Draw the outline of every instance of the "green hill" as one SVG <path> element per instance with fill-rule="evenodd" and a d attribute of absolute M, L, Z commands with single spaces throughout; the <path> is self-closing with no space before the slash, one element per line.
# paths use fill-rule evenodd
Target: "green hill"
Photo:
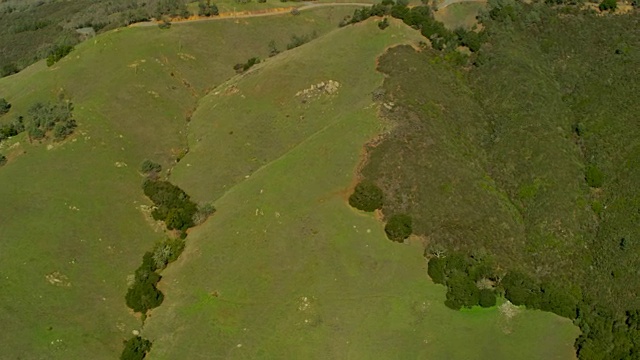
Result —
<path fill-rule="evenodd" d="M 49 69 L 41 62 L 13 76 L 0 79 L 0 94 L 12 104 L 10 112 L 0 118 L 2 124 L 26 112 L 37 101 L 49 101 L 63 95 L 75 104 L 74 115 L 79 125 L 74 136 L 63 143 L 30 143 L 24 135 L 1 142 L 0 152 L 10 159 L 0 170 L 0 240 L 0 260 L 3 264 L 0 319 L 6 330 L 0 338 L 8 358 L 82 358 L 90 348 L 94 358 L 112 359 L 121 351 L 122 343 L 140 324 L 125 306 L 124 297 L 127 287 L 127 276 L 135 270 L 143 253 L 164 236 L 140 208 L 150 204 L 141 191 L 142 176 L 138 172 L 139 164 L 146 158 L 160 161 L 166 169 L 185 151 L 187 118 L 201 96 L 234 74 L 233 65 L 254 56 L 267 58 L 271 39 L 284 49 L 294 35 L 321 34 L 332 28 L 350 9 L 320 9 L 306 12 L 298 16 L 246 19 L 236 23 L 231 20 L 176 25 L 166 31 L 155 27 L 122 29 L 107 33 L 80 45 L 72 53 Z"/>
<path fill-rule="evenodd" d="M 386 241 L 381 223 L 350 208 L 344 199 L 354 179 L 364 144 L 387 127 L 377 117 L 372 95 L 382 83 L 383 75 L 375 72 L 376 58 L 391 44 L 419 41 L 418 33 L 397 22 L 381 32 L 373 20 L 329 34 L 297 49 L 282 54 L 240 78 L 228 82 L 203 99 L 189 126 L 190 153 L 174 168 L 171 179 L 199 200 L 215 200 L 218 211 L 207 223 L 189 233 L 187 248 L 181 259 L 165 271 L 161 287 L 167 296 L 164 304 L 153 312 L 145 325 L 144 336 L 154 341 L 153 357 L 161 360 L 205 355 L 210 358 L 409 358 L 424 357 L 465 359 L 562 358 L 569 354 L 577 330 L 567 321 L 546 313 L 517 310 L 518 314 L 510 318 L 508 308 L 454 312 L 444 306 L 444 288 L 429 282 L 420 244 L 404 245 Z"/>
<path fill-rule="evenodd" d="M 11 359 L 63 359 L 116 357 L 139 334 L 153 342 L 149 359 L 207 358 L 510 359 L 634 359 L 639 349 L 638 254 L 638 101 L 640 42 L 637 9 L 624 14 L 590 10 L 577 5 L 505 0 L 479 4 L 461 4 L 438 11 L 451 30 L 434 20 L 431 8 L 390 3 L 356 11 L 351 6 L 326 6 L 291 14 L 155 25 L 148 23 L 109 31 L 82 43 L 50 67 L 43 60 L 0 82 L 0 162 L 0 318 L 4 356 Z M 349 199 L 355 188 L 375 198 L 368 214 L 351 207 Z M 153 247 L 169 236 L 175 249 Z M 128 308 L 145 311 L 144 301 L 156 307 L 142 315 Z M 12 38 L 5 22 L 0 35 Z M 476 23 L 470 32 L 455 27 Z M 66 4 L 50 3 L 37 11 Z"/>

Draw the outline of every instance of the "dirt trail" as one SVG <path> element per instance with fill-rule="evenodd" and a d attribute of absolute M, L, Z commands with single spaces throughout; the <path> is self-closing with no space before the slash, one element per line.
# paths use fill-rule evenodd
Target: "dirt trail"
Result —
<path fill-rule="evenodd" d="M 220 15 L 213 17 L 196 17 L 185 19 L 171 21 L 172 25 L 176 24 L 218 20 L 244 18 L 270 16 L 280 15 L 289 13 L 294 9 L 298 9 L 298 11 L 304 11 L 322 7 L 345 6 L 372 6 L 372 3 L 353 3 L 305 3 L 305 5 L 298 7 L 274 8 L 254 11 L 228 12 L 220 13 Z M 137 27 L 154 26 L 158 24 L 158 22 L 153 21 L 130 24 L 131 27 Z"/>

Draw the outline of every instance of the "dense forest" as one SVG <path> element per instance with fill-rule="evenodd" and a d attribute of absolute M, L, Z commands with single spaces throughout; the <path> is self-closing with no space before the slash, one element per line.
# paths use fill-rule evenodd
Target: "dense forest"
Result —
<path fill-rule="evenodd" d="M 583 330 L 575 345 L 580 359 L 638 359 L 640 333 L 638 329 L 640 249 L 640 186 L 640 129 L 636 114 L 640 114 L 640 67 L 640 18 L 636 11 L 615 15 L 577 5 L 503 0 L 490 2 L 489 9 L 480 17 L 485 43 L 463 63 L 453 49 L 438 53 L 428 50 L 418 52 L 406 46 L 393 49 L 380 60 L 380 70 L 388 75 L 384 85 L 385 100 L 397 105 L 385 115 L 398 124 L 383 142 L 370 147 L 370 158 L 363 171 L 364 177 L 384 190 L 384 216 L 407 212 L 413 219 L 413 231 L 425 240 L 433 280 L 448 285 L 447 305 L 454 308 L 479 304 L 481 289 L 496 290 L 514 303 L 550 311 L 572 319 Z"/>

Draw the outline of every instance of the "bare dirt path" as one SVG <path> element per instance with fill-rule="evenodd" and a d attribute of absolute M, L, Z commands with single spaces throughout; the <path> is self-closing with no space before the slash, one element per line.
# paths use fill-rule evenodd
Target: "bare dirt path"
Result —
<path fill-rule="evenodd" d="M 471 2 L 484 2 L 487 0 L 444 0 L 443 2 L 437 5 L 437 9 L 439 10 L 456 3 Z"/>
<path fill-rule="evenodd" d="M 322 7 L 345 6 L 366 6 L 368 7 L 374 5 L 371 3 L 362 3 L 350 2 L 348 3 L 305 3 L 305 5 L 298 7 L 275 8 L 255 11 L 232 12 L 220 13 L 220 15 L 213 17 L 205 17 L 192 19 L 178 20 L 172 20 L 171 23 L 174 24 L 188 23 L 206 21 L 211 21 L 228 19 L 245 18 L 269 16 L 281 15 L 284 14 L 289 13 L 294 9 L 301 11 L 309 10 Z M 143 22 L 131 24 L 130 27 L 138 27 L 153 26 L 158 24 L 158 22 L 151 21 L 147 22 Z"/>

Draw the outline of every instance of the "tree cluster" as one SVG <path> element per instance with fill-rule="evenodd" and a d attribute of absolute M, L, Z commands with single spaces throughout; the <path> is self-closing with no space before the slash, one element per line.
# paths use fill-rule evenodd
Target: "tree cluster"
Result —
<path fill-rule="evenodd" d="M 198 211 L 198 207 L 183 190 L 167 181 L 157 180 L 149 178 L 143 184 L 144 194 L 154 203 L 155 207 L 152 213 L 153 219 L 164 221 L 168 230 L 179 230 L 183 232 L 194 225 L 194 218 Z"/>
<path fill-rule="evenodd" d="M 52 134 L 55 141 L 62 141 L 68 136 L 72 134 L 77 125 L 72 116 L 73 104 L 67 101 L 60 101 L 56 103 L 45 103 L 39 102 L 30 107 L 28 111 L 25 126 L 30 139 L 35 140 L 41 140 Z"/>
<path fill-rule="evenodd" d="M 125 346 L 120 356 L 120 360 L 143 360 L 151 349 L 152 345 L 152 342 L 139 336 L 135 336 L 127 340 L 124 344 Z"/>
<path fill-rule="evenodd" d="M 383 191 L 373 182 L 365 180 L 357 184 L 353 193 L 349 198 L 349 204 L 353 207 L 363 211 L 371 212 L 377 209 L 382 208 L 384 199 Z"/>
<path fill-rule="evenodd" d="M 199 16 L 209 17 L 212 16 L 218 16 L 219 12 L 218 8 L 215 3 L 214 3 L 209 0 L 205 0 L 207 1 L 200 0 L 198 3 L 199 10 L 198 13 Z"/>
<path fill-rule="evenodd" d="M 402 20 L 405 24 L 421 31 L 422 35 L 430 40 L 433 48 L 438 50 L 453 49 L 460 45 L 469 47 L 471 51 L 475 52 L 479 50 L 481 45 L 485 40 L 484 34 L 462 29 L 458 29 L 455 33 L 450 31 L 440 22 L 435 19 L 430 8 L 426 6 L 407 7 L 406 2 L 399 1 L 395 3 L 391 0 L 387 0 L 367 8 L 356 9 L 351 17 L 348 17 L 341 21 L 340 26 L 344 26 L 360 22 L 372 17 L 382 17 L 390 15 L 395 18 Z M 382 30 L 389 24 L 385 23 L 380 26 Z"/>
<path fill-rule="evenodd" d="M 496 282 L 496 277 L 489 263 L 481 259 L 477 259 L 456 253 L 448 256 L 434 257 L 429 260 L 428 267 L 428 274 L 435 283 L 442 284 L 447 286 L 447 291 L 445 305 L 453 309 L 457 310 L 463 307 L 470 307 L 479 305 L 483 307 L 490 307 L 496 305 L 496 295 L 492 285 Z M 478 284 L 485 284 L 479 287 Z"/>
<path fill-rule="evenodd" d="M 156 19 L 160 19 L 164 16 L 175 17 L 181 17 L 186 18 L 190 16 L 190 13 L 187 8 L 185 1 L 181 0 L 158 0 L 156 6 L 154 14 L 153 14 Z"/>
<path fill-rule="evenodd" d="M 558 315 L 572 319 L 576 318 L 576 312 L 578 301 L 564 289 L 551 283 L 538 283 L 524 273 L 513 271 L 506 274 L 499 284 L 504 290 L 504 297 L 516 305 L 524 305 L 530 308 L 552 312 Z"/>

